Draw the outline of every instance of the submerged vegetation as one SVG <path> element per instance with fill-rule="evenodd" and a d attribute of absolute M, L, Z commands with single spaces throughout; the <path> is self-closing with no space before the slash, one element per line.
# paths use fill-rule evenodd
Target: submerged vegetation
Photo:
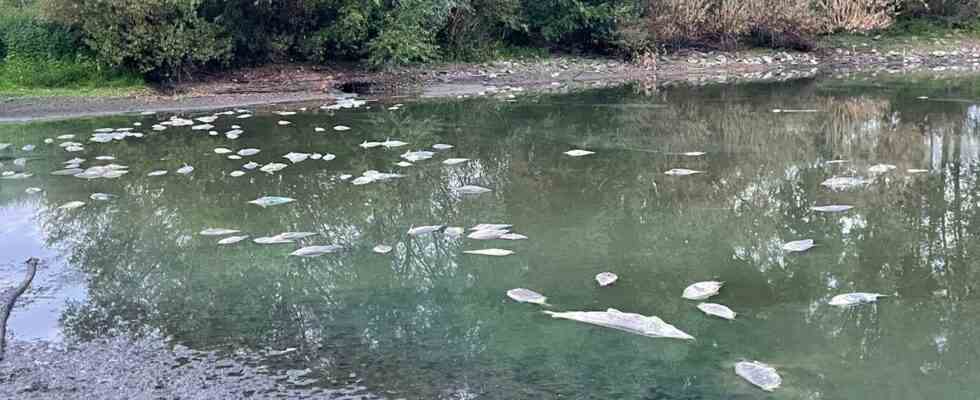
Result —
<path fill-rule="evenodd" d="M 979 0 L 412 0 L 0 0 L 0 91 L 19 87 L 130 86 L 145 78 L 154 81 L 178 81 L 194 77 L 199 72 L 283 62 L 320 63 L 355 61 L 377 68 L 425 62 L 486 60 L 523 49 L 593 53 L 627 58 L 685 47 L 725 49 L 753 46 L 807 50 L 814 48 L 818 36 L 839 33 L 868 33 L 891 29 L 923 31 L 938 27 L 974 30 L 978 26 Z"/>

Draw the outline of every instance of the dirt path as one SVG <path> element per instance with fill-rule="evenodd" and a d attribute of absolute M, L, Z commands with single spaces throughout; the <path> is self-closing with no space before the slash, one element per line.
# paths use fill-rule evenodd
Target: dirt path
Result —
<path fill-rule="evenodd" d="M 939 47 L 928 44 L 875 47 L 871 45 L 824 49 L 813 53 L 795 53 L 775 51 L 705 52 L 690 51 L 656 58 L 645 64 L 628 63 L 617 60 L 559 56 L 540 60 L 501 61 L 479 64 L 451 64 L 402 69 L 395 72 L 366 72 L 350 65 L 315 67 L 299 65 L 281 65 L 236 71 L 176 87 L 177 96 L 160 94 L 132 97 L 56 97 L 34 98 L 26 97 L 0 98 L 0 122 L 92 116 L 148 111 L 204 110 L 289 102 L 331 100 L 345 92 L 353 92 L 371 97 L 447 97 L 491 95 L 516 88 L 529 92 L 549 92 L 615 85 L 625 82 L 640 82 L 643 88 L 652 89 L 673 85 L 757 81 L 782 81 L 823 74 L 881 73 L 898 74 L 920 71 L 950 72 L 972 72 L 980 69 L 980 42 L 961 40 Z"/>

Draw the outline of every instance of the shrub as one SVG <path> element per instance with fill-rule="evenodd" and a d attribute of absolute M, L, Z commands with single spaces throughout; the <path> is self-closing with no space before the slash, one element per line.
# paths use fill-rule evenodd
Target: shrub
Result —
<path fill-rule="evenodd" d="M 24 9 L 0 7 L 0 58 L 9 57 L 40 59 L 58 59 L 73 56 L 76 52 L 79 42 L 77 35 L 66 27 L 43 21 Z"/>
<path fill-rule="evenodd" d="M 228 61 L 232 44 L 219 25 L 201 18 L 197 13 L 201 0 L 49 0 L 45 10 L 52 18 L 69 26 L 75 27 L 84 33 L 84 41 L 104 61 L 112 65 L 129 68 L 159 80 L 179 79 L 195 69 L 210 63 L 224 63 Z"/>

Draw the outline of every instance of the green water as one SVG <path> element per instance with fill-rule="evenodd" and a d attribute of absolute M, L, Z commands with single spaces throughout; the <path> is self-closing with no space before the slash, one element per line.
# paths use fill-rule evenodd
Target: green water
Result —
<path fill-rule="evenodd" d="M 980 110 L 975 80 L 936 82 L 811 82 L 668 90 L 654 96 L 639 95 L 629 87 L 568 95 L 409 103 L 395 112 L 380 106 L 332 112 L 317 109 L 284 118 L 261 111 L 252 119 L 221 118 L 214 124 L 221 133 L 240 123 L 246 132 L 236 141 L 180 127 L 152 133 L 147 127 L 171 115 L 129 116 L 0 126 L 0 141 L 15 144 L 0 156 L 28 156 L 32 179 L 0 181 L 0 280 L 18 277 L 22 260 L 37 255 L 46 262 L 34 287 L 10 320 L 14 337 L 27 340 L 80 340 L 113 335 L 161 334 L 195 349 L 259 351 L 295 347 L 297 352 L 267 361 L 274 369 L 311 368 L 324 388 L 347 381 L 352 372 L 373 392 L 389 398 L 426 399 L 968 399 L 980 392 L 980 304 L 977 289 L 980 224 Z M 504 292 L 520 286 L 548 295 L 553 310 L 618 310 L 658 316 L 698 338 L 693 342 L 650 338 L 548 317 L 539 306 L 510 302 Z M 256 237 L 297 230 L 320 233 L 301 244 L 343 244 L 344 252 L 308 259 L 288 256 L 298 245 L 259 245 L 248 241 L 224 248 L 196 232 L 213 227 L 240 229 Z M 412 237 L 405 232 L 414 225 L 471 226 L 480 223 L 510 223 L 530 240 L 485 242 L 434 235 Z M 99 155 L 113 155 L 133 172 L 116 180 L 84 180 L 48 174 L 75 156 L 92 160 Z M 734 322 L 705 316 L 679 294 L 689 283 L 713 279 L 727 282 L 715 300 L 740 313 Z M 775 365 L 783 377 L 783 387 L 768 395 L 736 377 L 731 365 L 746 358 Z M 237 179 L 226 175 L 248 161 L 280 163 L 289 151 L 334 153 L 335 161 L 308 160 L 271 175 L 255 171 Z M 870 176 L 867 168 L 880 162 L 898 166 L 861 190 L 831 191 L 819 185 L 830 176 Z M 130 126 L 139 121 L 147 137 L 104 144 L 86 142 L 94 128 Z M 832 296 L 854 290 L 891 294 L 876 304 L 844 309 L 826 305 Z M 394 165 L 402 152 L 427 148 L 437 142 L 457 146 L 405 169 Z M 356 186 L 337 177 L 373 169 L 406 174 L 402 179 Z M 69 154 L 42 139 L 75 133 L 87 149 Z M 261 154 L 235 162 L 213 152 L 214 147 L 261 148 Z M 245 203 L 263 195 L 292 196 L 297 202 L 265 209 Z M 390 138 L 412 143 L 401 149 L 360 149 L 359 142 Z M 783 242 L 810 238 L 819 245 L 802 255 L 782 252 Z M 462 251 L 490 247 L 512 249 L 517 254 L 499 258 L 464 255 Z M 448 189 L 465 183 L 489 187 L 493 193 L 461 197 Z M 811 205 L 850 204 L 857 208 L 841 214 L 814 213 Z M 600 289 L 592 277 L 603 270 L 618 273 L 620 282 Z M 705 170 L 705 174 L 682 177 L 665 176 L 670 168 Z M 594 156 L 574 158 L 561 154 L 575 147 L 596 151 Z M 108 203 L 87 199 L 94 191 L 119 195 Z M 76 199 L 89 205 L 69 212 L 55 208 Z M 440 164 L 448 156 L 473 159 L 457 167 Z M 396 247 L 390 255 L 378 255 L 370 250 L 379 243 Z M 197 169 L 186 177 L 173 172 L 186 162 Z M 773 109 L 817 109 L 816 113 L 772 113 Z M 158 168 L 172 171 L 162 178 L 145 176 Z M 688 151 L 707 151 L 703 158 L 676 155 Z M 30 154 L 18 149 L 31 142 L 39 147 Z M 337 123 L 353 127 L 346 133 L 331 130 Z M 42 194 L 25 194 L 27 187 L 43 188 Z M 905 170 L 928 169 L 918 176 Z"/>

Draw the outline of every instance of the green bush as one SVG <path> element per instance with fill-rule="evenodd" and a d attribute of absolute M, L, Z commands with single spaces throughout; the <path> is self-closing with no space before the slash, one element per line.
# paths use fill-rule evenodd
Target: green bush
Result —
<path fill-rule="evenodd" d="M 0 7 L 0 59 L 7 57 L 46 59 L 60 59 L 73 56 L 79 46 L 79 41 L 77 35 L 66 27 L 43 21 L 24 10 Z"/>

